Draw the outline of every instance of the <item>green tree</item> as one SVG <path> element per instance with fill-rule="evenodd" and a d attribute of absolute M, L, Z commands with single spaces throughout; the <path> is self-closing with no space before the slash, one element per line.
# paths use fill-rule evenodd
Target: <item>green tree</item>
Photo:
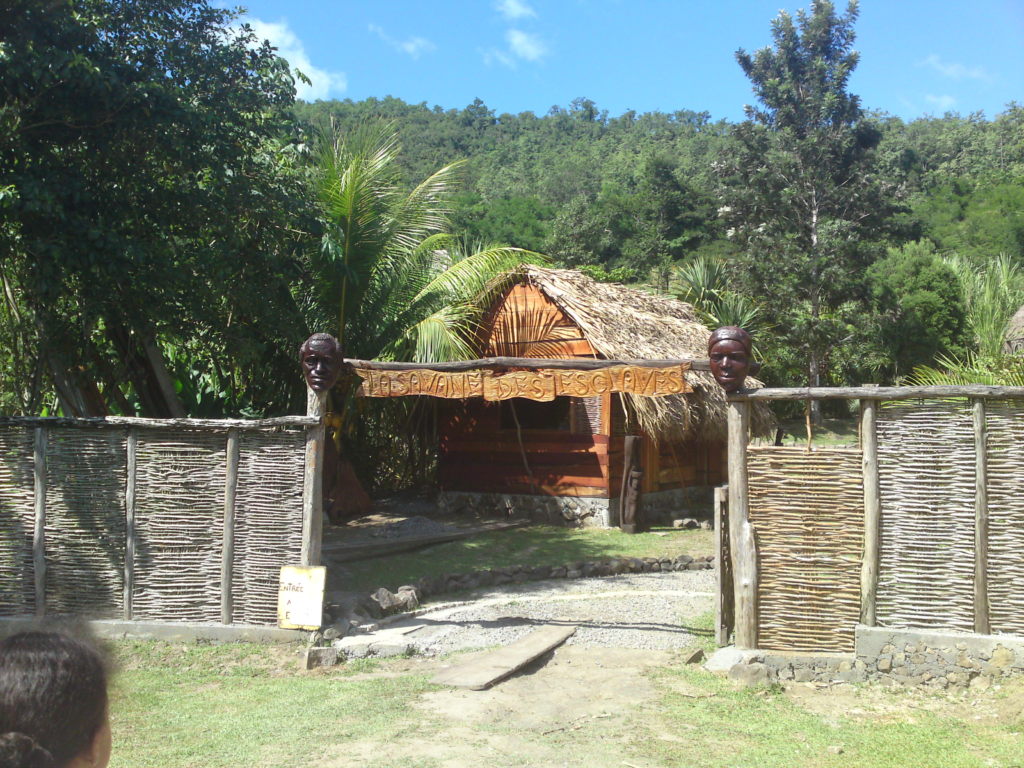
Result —
<path fill-rule="evenodd" d="M 201 0 L 11 0 L 0 7 L 0 187 L 12 190 L 0 226 L 0 269 L 7 305 L 4 318 L 21 360 L 6 372 L 15 378 L 16 410 L 37 414 L 43 407 L 48 378 L 66 415 L 98 415 L 112 410 L 158 416 L 183 415 L 177 384 L 165 358 L 171 349 L 200 355 L 199 368 L 215 376 L 237 408 L 288 409 L 287 388 L 260 386 L 265 369 L 285 366 L 294 375 L 294 345 L 303 332 L 301 317 L 289 295 L 285 276 L 290 267 L 291 231 L 302 228 L 304 206 L 295 164 L 300 144 L 287 139 L 285 113 L 294 100 L 294 84 L 285 63 L 247 27 L 235 27 L 238 15 Z"/>
<path fill-rule="evenodd" d="M 937 356 L 960 355 L 964 350 L 966 321 L 963 296 L 956 272 L 935 253 L 934 247 L 928 240 L 889 249 L 886 257 L 874 263 L 867 274 L 877 326 L 875 337 L 888 364 L 882 372 L 887 378 L 899 380 L 917 366 L 932 364 Z"/>
<path fill-rule="evenodd" d="M 485 307 L 521 263 L 540 260 L 538 254 L 506 246 L 468 247 L 449 231 L 449 198 L 456 184 L 458 166 L 445 166 L 408 191 L 398 184 L 398 141 L 391 124 L 372 122 L 349 133 L 334 130 L 320 134 L 314 153 L 314 186 L 324 223 L 321 247 L 310 252 L 304 302 L 310 327 L 333 330 L 350 358 L 430 362 L 477 357 L 476 332 Z M 430 406 L 418 398 L 381 404 L 356 401 L 357 379 L 345 378 L 332 392 L 332 409 L 342 418 L 338 436 L 348 444 L 350 456 L 374 488 L 403 461 L 427 449 L 422 431 Z"/>
<path fill-rule="evenodd" d="M 740 266 L 747 292 L 773 309 L 785 344 L 803 350 L 808 385 L 819 385 L 828 350 L 840 340 L 832 333 L 845 333 L 845 324 L 828 321 L 827 316 L 863 293 L 863 273 L 873 255 L 864 243 L 879 236 L 893 211 L 892 198 L 895 188 L 872 173 L 873 151 L 881 139 L 878 127 L 864 116 L 858 97 L 847 92 L 847 84 L 860 56 L 853 48 L 857 3 L 851 0 L 845 15 L 838 16 L 831 1 L 814 0 L 810 14 L 800 11 L 795 19 L 783 11 L 772 23 L 773 45 L 751 55 L 740 49 L 735 57 L 751 82 L 760 105 L 746 107 L 747 120 L 735 128 L 736 141 L 722 170 L 726 183 L 723 211 L 744 251 Z M 814 408 L 814 419 L 820 422 L 820 409 Z"/>

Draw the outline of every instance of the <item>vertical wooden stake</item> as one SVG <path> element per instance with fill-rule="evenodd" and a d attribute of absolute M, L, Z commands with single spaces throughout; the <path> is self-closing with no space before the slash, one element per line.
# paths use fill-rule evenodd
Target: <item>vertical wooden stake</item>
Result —
<path fill-rule="evenodd" d="M 985 399 L 976 397 L 973 401 L 973 421 L 975 440 L 976 464 L 975 513 L 974 632 L 984 634 L 990 634 L 989 600 L 987 580 L 989 520 L 987 490 L 987 425 Z"/>
<path fill-rule="evenodd" d="M 136 543 L 136 528 L 135 524 L 136 504 L 136 483 L 138 432 L 136 427 L 128 427 L 126 446 L 127 453 L 125 499 L 126 539 L 124 565 L 123 614 L 125 622 L 133 620 L 134 566 Z"/>
<path fill-rule="evenodd" d="M 319 394 L 308 388 L 307 393 L 307 415 L 318 417 L 320 421 L 319 425 L 306 428 L 305 461 L 305 471 L 303 491 L 303 535 L 300 565 L 313 566 L 319 565 L 321 548 L 323 517 L 322 490 L 322 480 L 325 432 L 324 415 L 327 393 Z"/>
<path fill-rule="evenodd" d="M 235 505 L 240 454 L 239 429 L 229 429 L 227 437 L 226 457 L 225 504 L 224 508 L 221 589 L 221 622 L 226 625 L 232 623 L 233 607 L 232 593 L 234 550 Z"/>
<path fill-rule="evenodd" d="M 635 487 L 635 473 L 643 473 L 643 464 L 642 457 L 644 446 L 643 438 L 638 436 L 626 436 L 624 440 L 623 471 L 619 508 L 619 527 L 623 533 L 634 534 L 643 530 L 642 495 L 643 491 L 642 487 Z"/>
<path fill-rule="evenodd" d="M 716 582 L 715 623 L 716 643 L 720 646 L 727 646 L 734 627 L 733 614 L 733 605 L 734 589 L 732 577 L 730 549 L 728 545 L 728 486 L 714 488 L 715 563 Z"/>
<path fill-rule="evenodd" d="M 47 447 L 47 433 L 45 427 L 35 428 L 34 463 L 34 510 L 33 561 L 35 592 L 35 613 L 38 618 L 46 615 L 46 567 L 45 544 L 47 471 L 46 451 Z"/>
<path fill-rule="evenodd" d="M 864 532 L 861 577 L 861 601 L 860 622 L 867 626 L 875 626 L 877 622 L 876 613 L 876 604 L 880 559 L 880 499 L 877 430 L 877 416 L 878 400 L 860 400 L 861 411 L 860 428 L 862 447 L 864 505 Z"/>
<path fill-rule="evenodd" d="M 733 569 L 734 593 L 735 646 L 739 649 L 757 649 L 757 598 L 757 560 L 754 530 L 749 521 L 749 498 L 747 468 L 747 447 L 749 440 L 749 402 L 729 400 L 728 415 L 729 531 Z"/>

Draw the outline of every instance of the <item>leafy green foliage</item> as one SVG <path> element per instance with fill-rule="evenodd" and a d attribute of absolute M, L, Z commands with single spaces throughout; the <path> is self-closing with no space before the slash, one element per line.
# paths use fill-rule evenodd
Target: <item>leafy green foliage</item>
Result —
<path fill-rule="evenodd" d="M 294 84 L 284 63 L 246 27 L 234 28 L 237 15 L 200 0 L 85 0 L 44 3 L 14 0 L 0 8 L 0 95 L 0 186 L 12 189 L 0 233 L 0 264 L 8 298 L 8 334 L 14 334 L 24 362 L 10 368 L 20 412 L 35 413 L 43 406 L 44 374 L 54 384 L 65 412 L 103 413 L 112 408 L 166 416 L 174 394 L 154 386 L 153 361 L 142 349 L 157 349 L 156 340 L 201 342 L 208 370 L 221 369 L 220 377 L 246 389 L 248 404 L 258 409 L 286 409 L 291 403 L 287 388 L 250 386 L 269 367 L 278 367 L 304 332 L 283 278 L 290 267 L 291 231 L 304 227 L 304 207 L 294 167 L 299 145 L 288 138 L 284 110 L 294 102 Z"/>
<path fill-rule="evenodd" d="M 962 292 L 955 271 L 937 255 L 931 242 L 926 241 L 889 249 L 886 257 L 874 263 L 868 272 L 872 306 L 877 318 L 877 342 L 888 359 L 885 373 L 898 380 L 915 366 L 931 364 L 937 355 L 957 354 L 963 350 L 966 321 Z"/>
<path fill-rule="evenodd" d="M 768 329 L 762 308 L 745 296 L 729 290 L 726 265 L 720 260 L 701 256 L 674 268 L 669 289 L 677 298 L 694 306 L 706 326 L 711 330 L 723 326 L 736 326 L 744 329 L 755 336 Z"/>
<path fill-rule="evenodd" d="M 984 359 L 996 359 L 1002 354 L 1008 326 L 1011 318 L 1024 302 L 1024 274 L 1008 256 L 1003 253 L 983 267 L 977 267 L 958 255 L 947 256 L 945 262 L 956 277 L 964 296 L 968 326 L 973 334 L 980 357 Z"/>
<path fill-rule="evenodd" d="M 333 126 L 319 132 L 313 154 L 316 166 L 312 181 L 323 219 L 320 249 L 310 251 L 302 301 L 311 327 L 333 330 L 349 358 L 427 362 L 476 358 L 475 333 L 484 309 L 521 263 L 542 260 L 536 253 L 503 245 L 472 246 L 448 232 L 449 199 L 458 181 L 458 164 L 443 167 L 409 190 L 398 183 L 399 140 L 390 123 L 367 123 L 347 133 Z M 371 403 L 356 398 L 357 379 L 345 377 L 332 392 L 332 408 L 343 420 L 338 434 L 372 488 L 393 485 L 397 467 L 424 466 L 434 405 L 420 399 Z"/>

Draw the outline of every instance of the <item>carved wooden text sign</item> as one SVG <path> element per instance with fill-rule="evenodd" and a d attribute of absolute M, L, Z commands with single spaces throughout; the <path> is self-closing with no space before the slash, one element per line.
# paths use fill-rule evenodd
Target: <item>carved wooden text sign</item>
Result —
<path fill-rule="evenodd" d="M 521 398 L 548 402 L 558 396 L 593 397 L 610 391 L 652 397 L 687 393 L 693 391 L 685 377 L 688 363 L 662 368 L 619 366 L 594 370 L 556 370 L 520 371 L 497 373 L 487 370 L 448 373 L 426 370 L 391 371 L 356 369 L 363 381 L 359 394 L 370 397 L 393 397 L 419 395 L 457 399 L 479 397 L 492 401 Z"/>

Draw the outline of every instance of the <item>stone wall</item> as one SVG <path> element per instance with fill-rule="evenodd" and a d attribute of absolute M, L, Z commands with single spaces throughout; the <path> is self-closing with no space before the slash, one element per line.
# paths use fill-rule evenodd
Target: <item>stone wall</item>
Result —
<path fill-rule="evenodd" d="M 537 522 L 575 527 L 614 527 L 618 525 L 618 499 L 610 499 L 584 497 L 462 492 L 441 492 L 438 497 L 438 509 L 445 514 L 471 514 L 487 516 L 504 516 L 527 517 Z M 671 524 L 673 520 L 688 518 L 709 519 L 713 518 L 713 486 L 697 487 L 644 494 L 643 499 L 645 513 L 649 521 L 657 525 Z"/>
<path fill-rule="evenodd" d="M 875 681 L 893 685 L 925 685 L 938 688 L 957 687 L 987 688 L 1003 676 L 1024 673 L 1024 637 L 1004 635 L 983 635 L 858 626 L 856 630 L 856 649 L 854 654 L 812 654 L 757 652 L 742 661 L 747 665 L 763 665 L 768 680 L 784 682 L 860 682 Z"/>

